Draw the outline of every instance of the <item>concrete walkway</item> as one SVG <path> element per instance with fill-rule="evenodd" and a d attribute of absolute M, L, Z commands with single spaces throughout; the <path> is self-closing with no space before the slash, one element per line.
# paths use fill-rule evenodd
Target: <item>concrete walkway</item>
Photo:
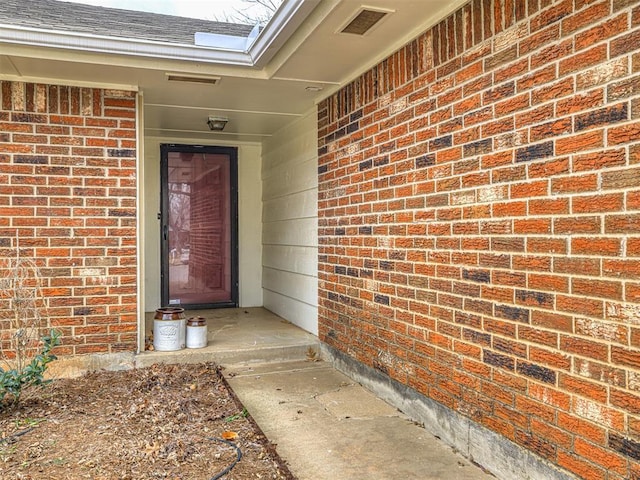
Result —
<path fill-rule="evenodd" d="M 477 467 L 383 401 L 324 362 L 294 361 L 253 365 L 229 365 L 225 370 L 225 375 L 236 394 L 270 440 L 277 445 L 277 451 L 288 463 L 293 474 L 300 480 L 346 479 L 353 480 L 413 479 L 430 480 L 489 480 L 494 478 Z"/>
<path fill-rule="evenodd" d="M 402 480 L 409 479 L 432 480 L 490 480 L 494 478 L 461 456 L 404 415 L 325 362 L 315 360 L 320 351 L 318 339 L 262 308 L 187 311 L 187 316 L 202 316 L 208 319 L 209 342 L 206 348 L 181 350 L 174 352 L 145 352 L 136 357 L 135 364 L 140 367 L 159 362 L 174 363 L 191 363 L 214 361 L 223 366 L 225 375 L 234 391 L 269 439 L 277 445 L 277 450 L 298 480 Z M 152 313 L 147 323 L 152 322 Z"/>

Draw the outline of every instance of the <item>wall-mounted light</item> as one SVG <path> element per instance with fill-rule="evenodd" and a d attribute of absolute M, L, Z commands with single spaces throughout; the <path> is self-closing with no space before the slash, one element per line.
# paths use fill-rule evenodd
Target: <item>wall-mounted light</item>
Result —
<path fill-rule="evenodd" d="M 210 116 L 208 119 L 207 123 L 211 131 L 222 131 L 225 127 L 228 122 L 228 119 L 224 117 L 220 117 Z"/>

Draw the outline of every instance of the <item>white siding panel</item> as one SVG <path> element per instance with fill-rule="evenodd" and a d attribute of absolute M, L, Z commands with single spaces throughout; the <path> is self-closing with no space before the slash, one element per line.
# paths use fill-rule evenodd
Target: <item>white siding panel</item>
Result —
<path fill-rule="evenodd" d="M 318 250 L 317 227 L 317 114 L 314 108 L 303 117 L 279 131 L 263 143 L 262 174 L 262 281 L 264 306 L 270 310 L 304 329 L 317 335 L 317 254 Z"/>
<path fill-rule="evenodd" d="M 263 285 L 269 285 L 269 290 L 286 296 L 291 297 L 308 304 L 313 305 L 317 305 L 317 278 L 269 268 L 263 268 Z"/>
<path fill-rule="evenodd" d="M 264 295 L 264 307 L 314 335 L 318 335 L 317 307 L 309 305 L 292 298 L 283 296 L 277 293 L 265 290 Z"/>
<path fill-rule="evenodd" d="M 302 119 L 291 126 L 283 129 L 275 136 L 266 142 L 266 146 L 269 150 L 269 156 L 265 158 L 263 166 L 264 178 L 268 178 L 283 165 L 289 165 L 306 161 L 317 157 L 317 136 L 316 111 L 314 110 L 312 114 Z M 313 129 L 308 127 L 313 123 Z"/>
<path fill-rule="evenodd" d="M 317 190 L 313 189 L 265 201 L 263 205 L 263 222 L 271 222 L 290 219 L 316 217 L 317 215 Z"/>
<path fill-rule="evenodd" d="M 263 245 L 313 246 L 317 246 L 317 218 L 310 218 L 304 219 L 288 220 L 280 222 L 275 222 L 263 224 Z"/>
<path fill-rule="evenodd" d="M 263 251 L 263 266 L 279 270 L 311 276 L 317 276 L 317 248 L 313 247 L 290 246 L 278 245 L 265 245 Z"/>
<path fill-rule="evenodd" d="M 268 200 L 292 193 L 304 191 L 317 187 L 317 158 L 312 158 L 302 163 L 286 164 L 273 170 L 268 177 L 263 175 L 263 200 Z M 313 171 L 313 177 L 309 174 Z"/>

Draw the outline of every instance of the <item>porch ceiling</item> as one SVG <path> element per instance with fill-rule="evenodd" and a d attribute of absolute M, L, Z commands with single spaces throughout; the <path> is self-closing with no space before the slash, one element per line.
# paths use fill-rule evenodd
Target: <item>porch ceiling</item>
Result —
<path fill-rule="evenodd" d="M 146 55 L 81 51 L 21 44 L 15 41 L 0 40 L 0 78 L 29 81 L 57 81 L 79 85 L 104 85 L 139 89 L 144 95 L 145 135 L 194 141 L 259 142 L 307 111 L 314 103 L 377 62 L 463 4 L 464 0 L 321 0 L 305 17 L 285 41 L 273 41 L 268 60 L 259 66 L 242 66 L 219 62 L 156 58 Z M 389 13 L 363 36 L 341 33 L 341 29 L 364 7 Z M 216 84 L 171 82 L 167 80 L 167 72 L 175 72 L 185 75 L 215 76 L 221 78 Z M 229 121 L 223 132 L 210 132 L 205 121 L 211 115 L 227 117 Z"/>

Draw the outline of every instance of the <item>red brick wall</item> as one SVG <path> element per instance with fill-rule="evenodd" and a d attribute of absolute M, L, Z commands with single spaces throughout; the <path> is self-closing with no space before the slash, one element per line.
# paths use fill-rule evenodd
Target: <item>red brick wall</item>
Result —
<path fill-rule="evenodd" d="M 19 244 L 22 256 L 35 258 L 41 267 L 48 325 L 62 331 L 62 346 L 55 350 L 58 355 L 135 351 L 137 347 L 136 246 L 136 99 L 134 92 L 2 81 L 0 92 L 0 247 L 4 256 Z"/>
<path fill-rule="evenodd" d="M 538 0 L 473 0 L 319 105 L 319 327 L 321 340 L 582 477 L 613 480 L 640 478 L 640 79 L 640 7 L 638 1 Z"/>

